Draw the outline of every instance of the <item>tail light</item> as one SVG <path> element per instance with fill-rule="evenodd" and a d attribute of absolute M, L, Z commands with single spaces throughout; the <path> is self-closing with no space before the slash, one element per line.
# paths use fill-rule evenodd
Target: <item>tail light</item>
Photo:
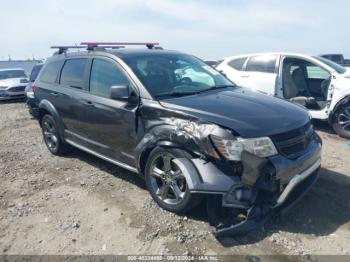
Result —
<path fill-rule="evenodd" d="M 32 87 L 32 92 L 35 92 L 36 90 L 36 86 L 33 82 Z"/>

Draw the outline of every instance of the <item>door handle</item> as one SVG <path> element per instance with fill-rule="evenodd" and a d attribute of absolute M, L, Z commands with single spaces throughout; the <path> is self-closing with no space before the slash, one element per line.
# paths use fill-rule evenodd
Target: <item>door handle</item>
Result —
<path fill-rule="evenodd" d="M 53 96 L 57 97 L 59 94 L 60 93 L 54 92 L 49 93 Z"/>
<path fill-rule="evenodd" d="M 88 107 L 94 107 L 94 103 L 93 103 L 90 101 L 84 101 L 83 104 L 84 105 Z"/>
<path fill-rule="evenodd" d="M 250 75 L 241 75 L 242 78 L 246 78 L 250 77 Z"/>

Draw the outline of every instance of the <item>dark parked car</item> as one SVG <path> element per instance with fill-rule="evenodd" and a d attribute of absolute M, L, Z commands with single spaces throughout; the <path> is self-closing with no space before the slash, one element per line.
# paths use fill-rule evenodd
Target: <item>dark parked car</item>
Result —
<path fill-rule="evenodd" d="M 38 100 L 36 99 L 34 95 L 34 91 L 35 87 L 34 82 L 40 71 L 43 66 L 43 64 L 37 64 L 33 66 L 29 79 L 29 83 L 27 85 L 25 89 L 27 100 L 26 99 L 27 104 L 30 114 L 37 118 L 38 115 Z"/>
<path fill-rule="evenodd" d="M 174 51 L 155 49 L 153 43 L 147 43 L 148 49 L 130 48 L 109 49 L 90 43 L 87 51 L 69 52 L 63 47 L 52 57 L 48 59 L 35 82 L 35 95 L 39 102 L 39 119 L 45 143 L 52 154 L 61 155 L 73 146 L 142 176 L 153 199 L 164 209 L 178 213 L 183 213 L 194 207 L 206 196 L 210 218 L 214 221 L 224 219 L 216 216 L 219 209 L 228 210 L 232 219 L 218 227 L 217 236 L 222 236 L 245 232 L 262 224 L 275 213 L 289 206 L 305 193 L 317 179 L 321 158 L 321 140 L 314 130 L 308 113 L 301 107 L 285 101 L 238 87 L 212 68 L 193 56 Z"/>
<path fill-rule="evenodd" d="M 319 55 L 322 57 L 330 60 L 338 64 L 346 67 L 350 67 L 350 61 L 349 59 L 345 59 L 343 54 L 322 54 L 324 55 Z"/>

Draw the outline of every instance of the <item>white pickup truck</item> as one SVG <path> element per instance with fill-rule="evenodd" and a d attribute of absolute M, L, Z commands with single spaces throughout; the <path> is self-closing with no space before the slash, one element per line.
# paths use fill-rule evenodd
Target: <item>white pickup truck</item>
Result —
<path fill-rule="evenodd" d="M 232 81 L 241 86 L 262 92 L 268 95 L 274 96 L 300 104 L 307 108 L 314 119 L 327 120 L 341 137 L 350 138 L 350 70 L 322 57 L 313 56 L 289 53 L 260 53 L 254 54 L 234 56 L 225 58 L 216 68 L 228 77 Z"/>

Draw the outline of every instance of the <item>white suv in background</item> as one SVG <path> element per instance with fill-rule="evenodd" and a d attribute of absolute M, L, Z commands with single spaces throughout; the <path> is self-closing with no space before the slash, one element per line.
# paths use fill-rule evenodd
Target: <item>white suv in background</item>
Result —
<path fill-rule="evenodd" d="M 262 92 L 268 95 L 274 96 L 300 104 L 307 108 L 314 119 L 327 120 L 341 137 L 350 138 L 350 70 L 343 67 L 327 59 L 320 57 L 289 53 L 260 53 L 258 54 L 240 55 L 226 58 L 215 68 L 223 73 L 232 81 L 241 86 Z"/>

